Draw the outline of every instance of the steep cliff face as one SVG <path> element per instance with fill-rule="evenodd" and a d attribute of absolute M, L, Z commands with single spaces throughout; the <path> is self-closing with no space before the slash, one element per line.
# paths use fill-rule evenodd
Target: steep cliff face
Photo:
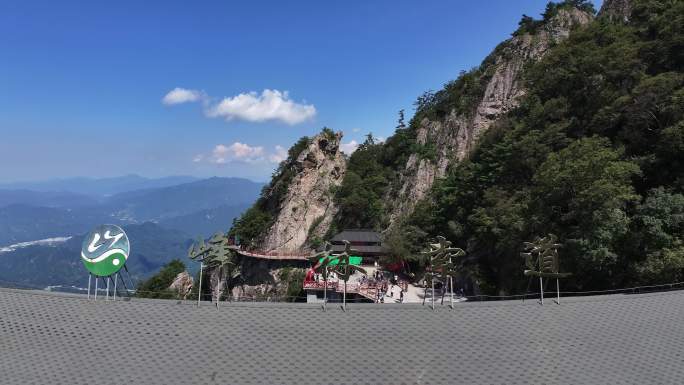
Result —
<path fill-rule="evenodd" d="M 442 119 L 432 120 L 425 118 L 421 121 L 416 134 L 416 141 L 419 146 L 431 145 L 435 149 L 436 157 L 426 158 L 417 153 L 411 154 L 400 176 L 400 182 L 396 188 L 390 189 L 387 200 L 390 226 L 403 216 L 410 213 L 420 199 L 424 198 L 436 179 L 443 177 L 450 163 L 460 161 L 467 157 L 477 143 L 477 139 L 501 116 L 517 106 L 520 98 L 525 92 L 522 76 L 524 66 L 531 61 L 539 60 L 551 46 L 566 38 L 572 29 L 579 25 L 587 24 L 593 19 L 593 15 L 575 8 L 559 9 L 556 15 L 533 33 L 524 33 L 515 36 L 500 45 L 485 62 L 481 81 L 486 82 L 483 94 L 474 109 L 466 114 L 458 113 L 454 109 Z"/>
<path fill-rule="evenodd" d="M 194 281 L 187 271 L 183 271 L 177 275 L 169 287 L 169 289 L 174 291 L 178 293 L 178 298 L 186 299 L 192 288 L 194 283 Z"/>
<path fill-rule="evenodd" d="M 342 132 L 335 133 L 325 129 L 323 132 L 313 137 L 307 147 L 296 157 L 296 167 L 298 171 L 289 184 L 287 193 L 277 209 L 275 219 L 265 235 L 262 248 L 268 251 L 287 252 L 300 251 L 307 248 L 307 240 L 322 237 L 328 229 L 336 211 L 333 201 L 334 188 L 340 185 L 346 170 L 346 159 L 339 148 Z"/>

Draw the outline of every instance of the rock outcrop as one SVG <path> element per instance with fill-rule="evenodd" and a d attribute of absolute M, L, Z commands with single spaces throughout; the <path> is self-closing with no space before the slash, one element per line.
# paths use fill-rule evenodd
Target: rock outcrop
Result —
<path fill-rule="evenodd" d="M 194 283 L 192 277 L 185 270 L 177 275 L 169 287 L 170 290 L 175 290 L 178 294 L 178 298 L 187 299 L 188 295 L 192 289 Z"/>
<path fill-rule="evenodd" d="M 307 249 L 307 241 L 314 237 L 322 237 L 328 229 L 335 214 L 336 210 L 333 200 L 334 188 L 341 184 L 346 170 L 346 157 L 339 149 L 342 132 L 334 133 L 329 130 L 325 130 L 312 138 L 308 146 L 299 155 L 296 160 L 297 173 L 289 183 L 288 190 L 277 211 L 275 220 L 265 236 L 264 241 L 261 248 L 268 251 L 285 252 L 300 252 Z"/>
<path fill-rule="evenodd" d="M 415 153 L 410 156 L 401 174 L 399 186 L 388 193 L 388 210 L 391 226 L 400 218 L 410 213 L 418 201 L 425 197 L 436 179 L 444 176 L 450 163 L 464 160 L 473 149 L 478 139 L 498 118 L 518 105 L 520 98 L 525 92 L 522 76 L 524 66 L 531 61 L 538 61 L 551 46 L 566 38 L 575 26 L 587 24 L 594 18 L 592 14 L 574 8 L 562 9 L 533 34 L 527 33 L 515 36 L 500 45 L 493 54 L 493 61 L 483 72 L 486 76 L 490 76 L 481 99 L 473 111 L 467 114 L 459 114 L 453 111 L 441 120 L 430 120 L 426 118 L 421 121 L 416 136 L 418 145 L 431 144 L 436 150 L 436 159 L 426 159 Z"/>

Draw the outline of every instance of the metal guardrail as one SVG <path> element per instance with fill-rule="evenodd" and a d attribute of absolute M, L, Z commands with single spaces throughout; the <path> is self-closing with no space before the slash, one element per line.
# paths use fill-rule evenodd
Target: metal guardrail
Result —
<path fill-rule="evenodd" d="M 675 282 L 655 285 L 648 285 L 625 288 L 589 291 L 572 291 L 560 292 L 561 297 L 569 297 L 594 296 L 616 294 L 642 294 L 684 290 L 684 282 Z M 285 296 L 260 294 L 253 296 L 223 297 L 220 302 L 285 302 L 306 301 L 306 296 Z M 540 292 L 531 292 L 522 294 L 502 295 L 481 295 L 459 296 L 459 298 L 469 301 L 490 301 L 521 300 L 525 299 L 532 300 L 539 298 Z M 22 292 L 38 294 L 42 292 L 47 294 L 51 292 L 42 287 L 0 280 L 0 288 L 15 289 Z M 360 291 L 373 290 L 372 286 L 364 285 L 347 284 L 347 292 L 351 293 L 350 289 Z M 133 296 L 140 294 L 161 294 L 157 292 L 127 291 L 119 290 Z M 202 301 L 216 300 L 211 293 L 202 293 Z M 196 292 L 186 298 L 185 302 L 192 302 L 198 300 Z M 355 299 L 347 299 L 347 302 L 366 302 L 365 297 Z M 337 286 L 342 290 L 343 283 L 338 282 Z M 172 300 L 185 301 L 178 297 Z M 104 293 L 105 289 L 100 287 L 100 292 Z M 329 299 L 330 303 L 338 300 Z M 554 290 L 547 293 L 556 293 Z M 143 296 L 139 298 L 147 298 Z"/>

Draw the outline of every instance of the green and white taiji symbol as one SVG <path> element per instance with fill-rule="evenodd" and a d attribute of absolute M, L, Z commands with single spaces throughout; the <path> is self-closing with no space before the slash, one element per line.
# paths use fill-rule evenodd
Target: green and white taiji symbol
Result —
<path fill-rule="evenodd" d="M 124 231 L 119 227 L 115 225 L 101 225 L 96 228 L 87 235 L 83 242 L 81 254 L 81 258 L 86 268 L 93 274 L 97 276 L 109 276 L 119 271 L 124 265 L 129 255 L 130 247 L 128 238 Z"/>

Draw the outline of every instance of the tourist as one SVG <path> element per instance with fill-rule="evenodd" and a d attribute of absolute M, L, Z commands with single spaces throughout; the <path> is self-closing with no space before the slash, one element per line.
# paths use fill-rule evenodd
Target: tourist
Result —
<path fill-rule="evenodd" d="M 402 288 L 400 291 L 400 303 L 403 303 L 404 297 L 404 291 Z"/>

